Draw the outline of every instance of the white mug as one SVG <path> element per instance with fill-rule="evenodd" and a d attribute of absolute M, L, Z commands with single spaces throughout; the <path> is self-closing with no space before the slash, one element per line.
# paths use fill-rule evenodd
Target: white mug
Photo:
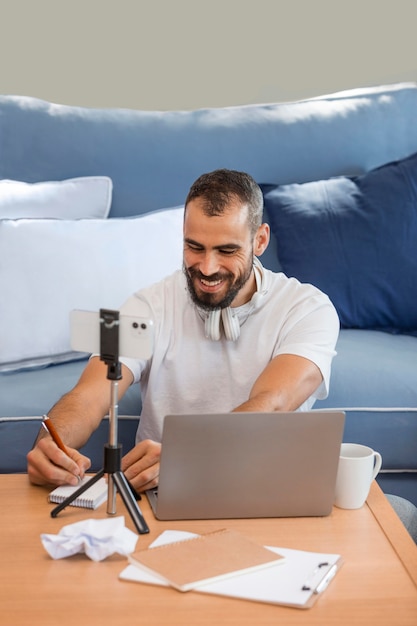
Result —
<path fill-rule="evenodd" d="M 350 509 L 354 509 L 361 508 L 365 502 L 370 490 L 371 483 L 377 475 L 381 468 L 382 462 L 382 458 L 380 454 L 369 447 L 361 444 L 343 443 L 341 447 L 336 483 L 335 496 L 335 505 L 341 508 Z"/>

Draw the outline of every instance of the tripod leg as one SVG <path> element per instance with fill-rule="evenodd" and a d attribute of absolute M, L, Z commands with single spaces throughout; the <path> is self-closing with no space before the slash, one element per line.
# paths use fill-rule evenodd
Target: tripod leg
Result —
<path fill-rule="evenodd" d="M 126 478 L 121 470 L 112 473 L 112 478 L 118 490 L 134 524 L 137 530 L 141 534 L 145 534 L 149 532 L 149 528 L 135 499 L 130 488 Z"/>
<path fill-rule="evenodd" d="M 83 485 L 76 490 L 62 502 L 56 507 L 51 511 L 51 517 L 55 518 L 58 514 L 61 511 L 73 502 L 78 496 L 82 495 L 85 491 L 99 480 L 104 474 L 104 469 L 102 469 L 88 481 Z"/>

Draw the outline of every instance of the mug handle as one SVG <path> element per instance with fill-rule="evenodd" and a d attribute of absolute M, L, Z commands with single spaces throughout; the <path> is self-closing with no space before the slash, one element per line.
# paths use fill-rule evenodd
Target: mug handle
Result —
<path fill-rule="evenodd" d="M 375 451 L 374 452 L 374 467 L 372 475 L 372 479 L 373 481 L 381 469 L 382 463 L 382 457 L 380 453 Z"/>

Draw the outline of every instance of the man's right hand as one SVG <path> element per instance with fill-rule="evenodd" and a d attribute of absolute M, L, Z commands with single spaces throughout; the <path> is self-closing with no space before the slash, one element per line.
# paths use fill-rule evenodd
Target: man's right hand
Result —
<path fill-rule="evenodd" d="M 86 472 L 91 467 L 91 462 L 89 458 L 81 454 L 76 450 L 67 446 L 68 455 L 58 448 L 54 441 L 49 437 L 42 437 L 27 455 L 28 473 L 30 482 L 36 485 L 62 485 L 64 484 L 77 485 Z"/>

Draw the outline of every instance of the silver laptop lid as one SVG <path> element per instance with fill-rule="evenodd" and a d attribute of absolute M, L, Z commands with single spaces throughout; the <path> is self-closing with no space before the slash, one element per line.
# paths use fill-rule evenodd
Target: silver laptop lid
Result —
<path fill-rule="evenodd" d="M 164 420 L 158 494 L 155 503 L 152 493 L 148 494 L 157 519 L 164 520 L 227 518 L 310 516 L 328 515 L 332 510 L 337 469 L 343 433 L 345 414 L 340 411 L 311 411 L 284 413 L 237 413 L 190 415 L 168 415 Z"/>

